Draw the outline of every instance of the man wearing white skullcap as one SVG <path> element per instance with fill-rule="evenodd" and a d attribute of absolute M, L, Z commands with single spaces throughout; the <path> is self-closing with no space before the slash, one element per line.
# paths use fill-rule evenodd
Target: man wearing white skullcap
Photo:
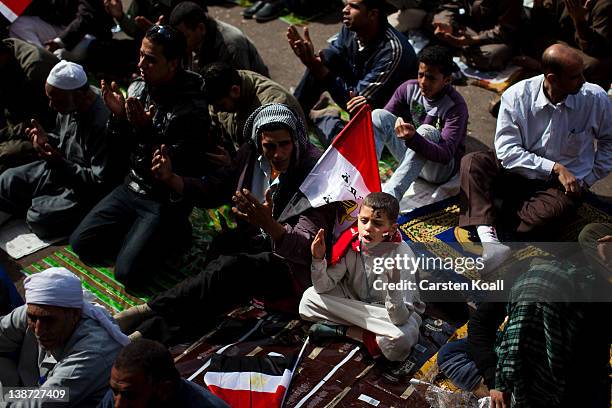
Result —
<path fill-rule="evenodd" d="M 130 342 L 103 308 L 92 304 L 84 299 L 80 280 L 66 268 L 50 268 L 27 278 L 24 282 L 26 305 L 19 307 L 0 319 L 0 352 L 14 352 L 19 354 L 15 365 L 1 365 L 0 371 L 7 373 L 12 369 L 16 374 L 11 377 L 19 378 L 18 383 L 1 385 L 5 387 L 38 387 L 42 388 L 65 387 L 69 390 L 69 402 L 61 406 L 72 407 L 96 407 L 107 388 L 113 362 L 120 349 Z M 8 406 L 13 407 L 39 406 L 37 401 L 23 401 Z"/>
<path fill-rule="evenodd" d="M 101 97 L 98 89 L 88 85 L 87 75 L 81 66 L 71 62 L 61 61 L 51 69 L 46 81 L 45 90 L 51 108 L 57 111 L 56 129 L 48 133 L 34 118 L 26 131 L 40 160 L 4 171 L 0 176 L 0 218 L 5 220 L 13 216 L 24 217 L 33 232 L 42 238 L 64 237 L 70 234 L 83 216 L 100 199 L 108 180 L 108 141 L 106 129 L 109 112 Z"/>

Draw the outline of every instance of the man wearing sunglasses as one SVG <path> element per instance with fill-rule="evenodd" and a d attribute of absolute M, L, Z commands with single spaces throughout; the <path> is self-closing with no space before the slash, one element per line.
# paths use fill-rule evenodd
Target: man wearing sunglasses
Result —
<path fill-rule="evenodd" d="M 172 28 L 165 26 L 153 26 L 146 34 L 141 44 L 139 65 L 141 77 L 130 85 L 126 101 L 116 83 L 102 83 L 103 97 L 112 114 L 109 124 L 115 142 L 123 146 L 119 151 L 130 155 L 125 181 L 94 207 L 71 236 L 70 242 L 75 252 L 86 262 L 97 262 L 116 257 L 115 278 L 131 289 L 145 285 L 161 268 L 165 256 L 188 245 L 191 235 L 191 228 L 188 217 L 192 209 L 192 201 L 185 199 L 176 199 L 166 185 L 156 177 L 156 171 L 152 170 L 154 152 L 163 145 L 167 154 L 172 160 L 175 172 L 186 177 L 201 177 L 205 171 L 204 155 L 211 144 L 208 140 L 209 123 L 208 108 L 202 92 L 203 82 L 200 76 L 183 69 L 181 62 L 186 46 L 184 37 Z M 117 162 L 128 162 L 126 157 L 116 157 Z"/>

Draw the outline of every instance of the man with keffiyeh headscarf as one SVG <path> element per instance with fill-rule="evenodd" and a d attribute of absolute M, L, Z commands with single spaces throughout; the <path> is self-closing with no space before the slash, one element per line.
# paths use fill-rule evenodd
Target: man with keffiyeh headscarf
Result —
<path fill-rule="evenodd" d="M 24 282 L 26 303 L 0 319 L 0 352 L 16 352 L 18 357 L 16 363 L 3 362 L 0 371 L 5 375 L 12 371 L 15 383 L 0 383 L 0 387 L 39 387 L 43 390 L 66 386 L 69 401 L 61 406 L 70 407 L 96 407 L 108 387 L 108 381 L 114 359 L 122 347 L 130 342 L 128 337 L 123 334 L 102 307 L 90 303 L 85 299 L 80 280 L 66 268 L 54 267 L 30 276 Z M 37 399 L 9 403 L 8 407 L 37 407 L 46 405 Z"/>
<path fill-rule="evenodd" d="M 335 214 L 334 206 L 309 209 L 281 223 L 277 221 L 294 194 L 299 194 L 299 187 L 322 153 L 309 143 L 303 123 L 291 109 L 282 104 L 268 104 L 259 108 L 248 118 L 244 133 L 249 141 L 242 146 L 230 166 L 202 179 L 181 177 L 172 173 L 170 160 L 162 155 L 156 157 L 162 179 L 177 193 L 194 200 L 201 206 L 209 208 L 232 202 L 234 212 L 240 220 L 238 231 L 220 239 L 215 246 L 219 257 L 211 261 L 200 274 L 155 297 L 145 305 L 131 309 L 118 315 L 118 322 L 125 332 L 139 331 L 146 337 L 157 339 L 166 343 L 174 342 L 179 331 L 194 326 L 192 311 L 197 310 L 199 317 L 198 331 L 204 331 L 213 318 L 255 297 L 269 305 L 288 298 L 294 302 L 282 303 L 296 310 L 301 294 L 310 284 L 310 244 L 320 227 L 331 231 Z M 146 318 L 144 324 L 136 326 Z"/>

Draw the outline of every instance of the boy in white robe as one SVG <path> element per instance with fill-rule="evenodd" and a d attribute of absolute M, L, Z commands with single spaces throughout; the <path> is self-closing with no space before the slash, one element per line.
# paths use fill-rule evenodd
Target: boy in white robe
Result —
<path fill-rule="evenodd" d="M 415 255 L 399 235 L 396 222 L 399 211 L 399 203 L 392 195 L 378 192 L 369 194 L 363 201 L 358 218 L 357 231 L 353 228 L 341 235 L 332 252 L 332 264 L 328 265 L 325 259 L 324 229 L 319 231 L 311 246 L 312 257 L 311 274 L 313 286 L 306 290 L 300 303 L 299 312 L 303 319 L 320 323 L 311 326 L 310 337 L 315 342 L 328 338 L 343 336 L 362 342 L 374 357 L 381 355 L 391 361 L 404 361 L 419 338 L 419 328 L 422 322 L 420 314 L 424 312 L 425 304 L 420 301 L 416 287 L 415 270 L 405 267 L 411 263 L 402 261 Z M 393 258 L 393 267 L 385 268 L 384 260 Z M 388 287 L 390 283 L 399 283 L 398 287 Z M 396 259 L 402 260 L 398 266 Z"/>

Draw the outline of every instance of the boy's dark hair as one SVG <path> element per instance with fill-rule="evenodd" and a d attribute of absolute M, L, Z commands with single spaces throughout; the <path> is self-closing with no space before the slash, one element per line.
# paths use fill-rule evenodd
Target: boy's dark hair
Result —
<path fill-rule="evenodd" d="M 125 346 L 119 353 L 114 363 L 114 367 L 118 370 L 135 371 L 140 371 L 144 373 L 151 382 L 156 383 L 163 381 L 171 381 L 177 384 L 180 379 L 180 375 L 174 364 L 173 358 L 167 348 L 160 343 L 152 340 L 144 339 L 140 339 Z"/>
<path fill-rule="evenodd" d="M 232 86 L 236 85 L 241 86 L 241 78 L 237 70 L 226 63 L 220 62 L 216 62 L 206 66 L 202 73 L 205 85 L 204 92 L 206 99 L 210 102 L 216 101 L 228 95 Z"/>
<path fill-rule="evenodd" d="M 182 33 L 167 25 L 154 25 L 146 32 L 145 36 L 148 40 L 155 44 L 163 46 L 163 54 L 166 59 L 170 61 L 175 60 L 182 60 L 186 52 L 186 40 Z"/>
<path fill-rule="evenodd" d="M 441 73 L 445 76 L 451 75 L 457 69 L 455 64 L 453 61 L 453 54 L 448 48 L 440 45 L 434 45 L 424 48 L 418 55 L 418 61 L 429 66 L 434 66 L 438 67 Z"/>
<path fill-rule="evenodd" d="M 195 3 L 190 1 L 182 2 L 175 6 L 170 15 L 169 19 L 169 23 L 173 28 L 183 23 L 189 30 L 194 30 L 199 23 L 207 23 L 209 19 L 206 9 Z"/>
<path fill-rule="evenodd" d="M 371 208 L 375 211 L 381 211 L 385 213 L 387 217 L 392 223 L 396 223 L 399 215 L 400 206 L 398 200 L 393 196 L 387 193 L 381 192 L 374 192 L 367 195 L 363 201 L 361 206 L 366 206 Z"/>

